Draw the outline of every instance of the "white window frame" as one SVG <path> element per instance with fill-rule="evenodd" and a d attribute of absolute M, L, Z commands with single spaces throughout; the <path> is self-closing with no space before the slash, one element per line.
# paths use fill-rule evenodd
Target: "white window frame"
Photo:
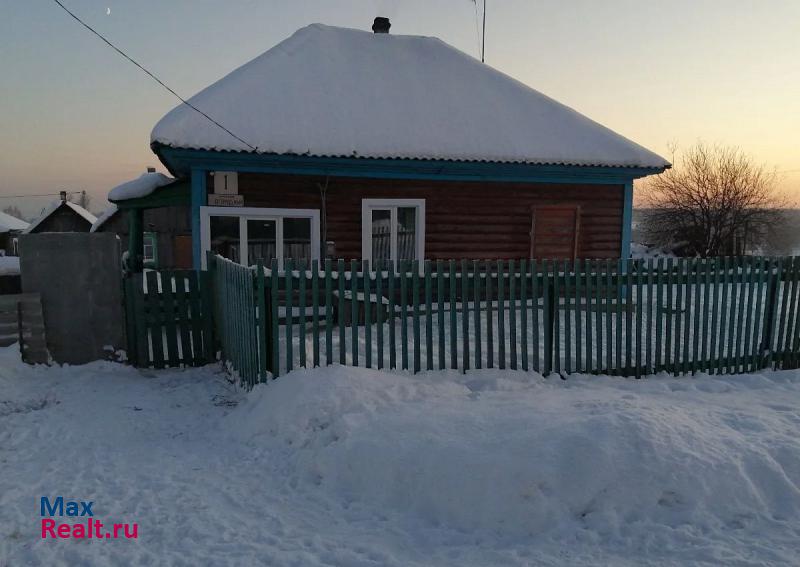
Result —
<path fill-rule="evenodd" d="M 398 246 L 397 238 L 398 234 L 397 208 L 416 208 L 415 224 L 416 234 L 416 258 L 421 264 L 425 258 L 425 199 L 369 199 L 362 199 L 362 259 L 367 260 L 372 264 L 372 210 L 390 210 L 390 228 L 391 232 L 390 253 L 392 261 L 396 269 L 398 262 L 397 256 Z"/>
<path fill-rule="evenodd" d="M 311 222 L 311 260 L 320 260 L 320 213 L 318 209 L 297 209 L 275 208 L 245 207 L 225 207 L 204 206 L 200 208 L 200 223 L 202 255 L 201 261 L 202 269 L 207 269 L 206 252 L 211 249 L 210 221 L 212 216 L 239 217 L 240 262 L 243 266 L 248 266 L 247 221 L 252 220 L 259 220 L 276 221 L 276 249 L 279 269 L 283 270 L 283 219 L 288 218 L 308 218 Z"/>

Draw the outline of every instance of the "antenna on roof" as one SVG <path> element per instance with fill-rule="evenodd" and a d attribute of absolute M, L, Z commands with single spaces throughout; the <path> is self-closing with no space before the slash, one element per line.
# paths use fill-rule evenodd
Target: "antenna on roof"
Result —
<path fill-rule="evenodd" d="M 486 20 L 486 0 L 484 0 L 483 13 L 482 36 L 481 57 L 481 61 L 485 63 L 485 42 Z"/>

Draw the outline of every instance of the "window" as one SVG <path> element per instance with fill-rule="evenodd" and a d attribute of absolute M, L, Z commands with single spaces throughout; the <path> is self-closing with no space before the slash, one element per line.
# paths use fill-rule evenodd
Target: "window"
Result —
<path fill-rule="evenodd" d="M 144 267 L 153 268 L 158 268 L 158 254 L 157 233 L 153 232 L 144 232 L 143 237 L 143 263 Z"/>
<path fill-rule="evenodd" d="M 201 207 L 201 230 L 203 249 L 203 265 L 205 269 L 205 252 L 209 250 L 233 261 L 245 265 L 255 265 L 260 259 L 268 266 L 274 258 L 282 269 L 286 260 L 309 262 L 320 257 L 320 242 L 319 211 L 314 209 L 279 209 L 244 207 Z"/>
<path fill-rule="evenodd" d="M 369 261 L 390 260 L 396 265 L 399 260 L 424 260 L 425 208 L 425 199 L 363 199 L 362 204 L 362 257 Z"/>

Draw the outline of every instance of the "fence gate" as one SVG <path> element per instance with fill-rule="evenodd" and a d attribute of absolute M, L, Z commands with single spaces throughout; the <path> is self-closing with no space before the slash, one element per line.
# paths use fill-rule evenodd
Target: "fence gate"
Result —
<path fill-rule="evenodd" d="M 214 361 L 213 334 L 213 318 L 211 312 L 211 289 L 205 273 L 192 270 L 177 270 L 173 271 L 149 271 L 129 275 L 124 281 L 125 302 L 127 326 L 128 358 L 136 366 L 157 368 L 187 366 L 199 366 Z"/>

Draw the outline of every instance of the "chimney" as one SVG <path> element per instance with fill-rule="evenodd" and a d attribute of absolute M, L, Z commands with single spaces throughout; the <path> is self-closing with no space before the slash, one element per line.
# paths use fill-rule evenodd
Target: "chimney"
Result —
<path fill-rule="evenodd" d="M 376 17 L 372 26 L 372 29 L 375 34 L 383 33 L 381 34 L 388 34 L 391 26 L 389 18 L 383 17 Z"/>
<path fill-rule="evenodd" d="M 148 166 L 147 169 L 147 173 L 154 173 L 156 172 L 156 168 L 151 166 Z"/>
<path fill-rule="evenodd" d="M 59 195 L 61 201 L 66 201 L 67 199 L 67 192 L 65 191 L 60 191 Z"/>

